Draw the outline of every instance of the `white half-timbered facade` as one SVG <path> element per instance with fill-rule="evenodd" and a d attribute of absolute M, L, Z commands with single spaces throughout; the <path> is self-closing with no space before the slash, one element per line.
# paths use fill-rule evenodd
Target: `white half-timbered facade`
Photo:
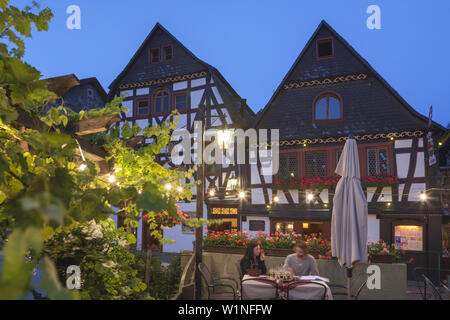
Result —
<path fill-rule="evenodd" d="M 204 105 L 206 114 L 205 129 L 220 129 L 246 128 L 251 124 L 255 115 L 245 102 L 233 89 L 218 70 L 199 59 L 161 25 L 157 23 L 125 68 L 110 86 L 109 98 L 126 95 L 122 104 L 130 110 L 122 115 L 121 127 L 126 120 L 131 124 L 137 123 L 141 128 L 158 125 L 167 119 L 172 110 L 176 109 L 180 112 L 178 128 L 189 130 L 194 138 L 195 121 L 201 121 L 202 116 L 199 112 L 199 105 Z M 207 165 L 205 169 L 205 194 L 212 186 L 217 191 L 213 197 L 205 197 L 204 210 L 204 218 L 224 220 L 223 228 L 238 229 L 238 200 L 236 192 L 232 192 L 240 182 L 240 173 L 237 165 Z M 164 237 L 175 240 L 175 244 L 164 244 L 162 247 L 152 241 L 147 234 L 145 226 L 142 221 L 137 231 L 138 247 L 144 249 L 150 246 L 168 252 L 178 252 L 182 250 L 192 250 L 194 238 L 194 230 L 183 224 L 163 231 Z M 196 188 L 192 188 L 193 200 L 179 202 L 180 210 L 194 217 L 196 210 Z M 169 151 L 167 147 L 158 157 L 158 161 L 168 168 L 176 168 L 169 155 Z M 194 142 L 192 148 L 192 162 L 195 163 L 197 146 Z M 189 181 L 185 181 L 186 184 L 195 182 L 196 176 Z M 150 143 L 149 138 L 140 143 Z"/>

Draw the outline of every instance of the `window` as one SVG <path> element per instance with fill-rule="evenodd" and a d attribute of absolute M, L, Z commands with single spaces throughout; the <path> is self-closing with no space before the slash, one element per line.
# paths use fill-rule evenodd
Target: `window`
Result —
<path fill-rule="evenodd" d="M 341 151 L 337 151 L 336 154 L 336 167 L 338 163 L 342 154 L 342 149 Z"/>
<path fill-rule="evenodd" d="M 175 109 L 176 109 L 181 112 L 186 112 L 188 108 L 188 97 L 186 93 L 182 93 L 174 95 L 174 99 Z"/>
<path fill-rule="evenodd" d="M 328 58 L 332 58 L 334 54 L 333 41 L 332 39 L 320 39 L 318 40 L 317 41 L 317 49 L 316 47 L 317 55 L 318 59 Z"/>
<path fill-rule="evenodd" d="M 154 113 L 157 114 L 166 114 L 170 112 L 169 98 L 169 94 L 167 90 L 164 89 L 157 92 L 154 99 Z"/>
<path fill-rule="evenodd" d="M 294 178 L 298 177 L 298 164 L 297 153 L 287 153 L 285 154 L 280 154 L 279 159 L 279 176 L 280 180 L 291 180 L 289 179 Z"/>
<path fill-rule="evenodd" d="M 249 223 L 249 231 L 265 231 L 265 221 L 263 220 L 250 220 Z"/>
<path fill-rule="evenodd" d="M 163 55 L 164 61 L 167 61 L 172 59 L 173 55 L 172 46 L 165 46 L 167 47 L 163 47 Z"/>
<path fill-rule="evenodd" d="M 160 61 L 160 52 L 159 48 L 154 48 L 150 50 L 150 63 L 159 63 Z"/>
<path fill-rule="evenodd" d="M 367 160 L 368 174 L 369 176 L 382 175 L 387 175 L 388 173 L 388 165 L 387 150 L 385 149 L 368 149 L 367 152 Z"/>
<path fill-rule="evenodd" d="M 277 222 L 275 226 L 275 231 L 278 232 L 285 233 L 289 233 L 294 231 L 294 222 L 292 221 L 289 221 L 285 222 Z"/>
<path fill-rule="evenodd" d="M 338 120 L 342 119 L 341 112 L 341 101 L 337 95 L 331 93 L 327 93 L 319 96 L 319 98 L 315 100 L 314 109 L 314 120 L 319 121 Z"/>
<path fill-rule="evenodd" d="M 137 117 L 141 116 L 145 116 L 149 114 L 149 103 L 148 99 L 142 99 L 136 101 L 136 109 L 135 114 Z"/>
<path fill-rule="evenodd" d="M 306 166 L 305 170 L 306 176 L 323 176 L 327 175 L 327 153 L 325 152 L 306 152 L 305 155 Z"/>
<path fill-rule="evenodd" d="M 238 208 L 228 207 L 212 207 L 211 210 L 211 214 L 218 215 L 230 215 L 228 214 L 237 215 L 238 213 Z"/>

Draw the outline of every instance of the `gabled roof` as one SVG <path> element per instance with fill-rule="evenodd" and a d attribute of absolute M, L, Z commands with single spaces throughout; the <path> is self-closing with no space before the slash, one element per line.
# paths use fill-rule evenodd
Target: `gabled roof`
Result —
<path fill-rule="evenodd" d="M 350 46 L 347 41 L 343 38 L 324 20 L 322 20 L 291 67 L 264 108 L 260 111 L 258 113 L 254 123 L 254 127 L 257 127 L 276 98 L 281 92 L 286 81 L 291 75 L 296 67 L 302 59 L 307 50 L 322 28 L 325 28 L 349 50 L 378 80 L 398 99 L 407 111 L 417 118 L 427 123 L 428 122 L 428 118 L 419 113 L 406 102 L 395 89 L 390 86 L 387 81 L 383 79 L 365 59 L 359 55 L 357 51 Z M 432 127 L 446 131 L 444 127 L 433 121 Z"/>
<path fill-rule="evenodd" d="M 131 59 L 122 71 L 113 81 L 108 87 L 110 89 L 109 98 L 112 98 L 111 94 L 116 85 L 127 73 L 131 68 L 138 58 L 149 44 L 152 38 L 159 30 L 166 34 L 174 43 L 178 45 L 184 50 L 196 61 L 205 67 L 211 74 L 215 74 L 225 85 L 228 89 L 240 99 L 241 98 L 228 82 L 221 74 L 216 68 L 210 65 L 197 57 L 186 47 L 174 36 L 158 22 L 157 22 L 146 38 L 142 43 Z M 246 104 L 245 108 L 248 114 L 252 117 L 256 116 L 255 115 L 251 108 Z"/>
<path fill-rule="evenodd" d="M 60 76 L 44 79 L 47 81 L 48 86 L 48 90 L 52 91 L 58 95 L 58 97 L 62 97 L 65 93 L 73 87 L 80 85 L 79 79 L 77 78 L 75 74 L 70 74 L 66 75 Z"/>
<path fill-rule="evenodd" d="M 89 78 L 82 79 L 78 82 L 80 82 L 80 85 L 89 84 L 91 84 L 96 90 L 105 103 L 107 99 L 107 94 L 106 92 L 96 77 L 91 77 Z"/>

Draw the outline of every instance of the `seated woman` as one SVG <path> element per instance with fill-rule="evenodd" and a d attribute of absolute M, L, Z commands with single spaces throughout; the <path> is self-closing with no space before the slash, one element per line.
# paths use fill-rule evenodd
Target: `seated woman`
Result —
<path fill-rule="evenodd" d="M 260 245 L 255 242 L 250 242 L 248 246 L 245 254 L 243 258 L 241 259 L 240 264 L 242 274 L 244 275 L 247 273 L 247 269 L 260 269 L 262 274 L 266 274 L 267 271 L 264 260 L 265 258 L 261 251 Z"/>
<path fill-rule="evenodd" d="M 294 251 L 296 252 L 287 256 L 283 268 L 286 270 L 290 271 L 292 275 L 297 276 L 315 275 L 319 275 L 317 265 L 314 257 L 308 254 L 308 250 L 305 242 L 301 241 L 294 245 Z"/>

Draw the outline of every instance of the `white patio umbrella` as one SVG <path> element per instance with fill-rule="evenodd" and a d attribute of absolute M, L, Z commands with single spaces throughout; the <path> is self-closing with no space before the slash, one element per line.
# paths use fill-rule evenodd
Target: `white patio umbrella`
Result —
<path fill-rule="evenodd" d="M 351 134 L 346 142 L 335 171 L 341 178 L 337 184 L 333 201 L 333 206 L 331 228 L 332 256 L 337 257 L 340 265 L 347 267 L 347 284 L 348 296 L 350 299 L 350 283 L 353 265 L 358 262 L 367 263 L 367 223 L 368 209 L 366 197 L 362 189 L 360 182 L 360 174 L 358 153 L 356 141 Z"/>

